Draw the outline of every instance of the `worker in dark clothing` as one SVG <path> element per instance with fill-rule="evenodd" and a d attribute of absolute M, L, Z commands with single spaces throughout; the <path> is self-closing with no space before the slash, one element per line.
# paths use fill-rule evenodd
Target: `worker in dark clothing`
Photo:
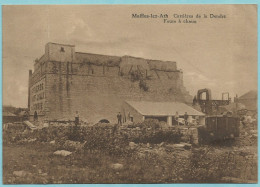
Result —
<path fill-rule="evenodd" d="M 245 116 L 242 116 L 241 121 L 241 122 L 244 128 L 245 126 L 246 128 L 245 118 L 246 120 Z"/>
<path fill-rule="evenodd" d="M 117 114 L 118 124 L 119 125 L 123 124 L 122 123 L 122 116 L 120 112 Z"/>
<path fill-rule="evenodd" d="M 120 112 L 117 114 L 118 123 L 114 125 L 112 133 L 114 135 L 118 129 L 119 125 L 123 124 L 122 123 L 122 116 Z"/>
<path fill-rule="evenodd" d="M 177 110 L 176 113 L 174 117 L 176 125 L 179 125 L 179 115 Z"/>
<path fill-rule="evenodd" d="M 79 115 L 78 111 L 76 111 L 75 116 L 75 124 L 76 126 L 79 125 Z"/>
<path fill-rule="evenodd" d="M 75 113 L 75 126 L 72 127 L 72 133 L 70 138 L 75 141 L 78 141 L 80 137 L 79 132 L 79 113 L 77 110 Z"/>
<path fill-rule="evenodd" d="M 38 120 L 38 116 L 36 110 L 34 113 L 34 121 L 37 121 Z"/>
<path fill-rule="evenodd" d="M 188 116 L 187 112 L 185 112 L 184 117 L 185 125 L 188 125 Z"/>

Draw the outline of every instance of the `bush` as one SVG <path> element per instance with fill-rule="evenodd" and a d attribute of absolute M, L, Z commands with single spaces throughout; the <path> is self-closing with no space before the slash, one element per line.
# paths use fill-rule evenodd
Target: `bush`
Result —
<path fill-rule="evenodd" d="M 119 135 L 115 134 L 113 134 L 110 130 L 103 128 L 95 128 L 93 129 L 86 134 L 88 135 L 84 137 L 86 144 L 85 142 L 84 149 L 86 151 L 100 151 L 105 152 L 111 155 L 115 155 L 122 156 L 129 153 L 130 150 L 126 149 L 127 145 L 128 147 L 128 143 L 127 139 L 124 138 Z"/>
<path fill-rule="evenodd" d="M 143 91 L 148 91 L 149 88 L 144 80 L 140 80 L 139 83 L 140 90 L 141 89 L 145 90 Z"/>
<path fill-rule="evenodd" d="M 162 142 L 175 143 L 179 143 L 181 139 L 182 135 L 179 131 L 175 131 L 170 129 L 164 130 L 162 128 L 162 122 L 160 122 L 156 119 L 146 119 L 144 122 L 140 123 L 132 124 L 132 128 L 136 127 L 140 127 L 141 131 L 142 131 L 141 135 L 137 138 L 132 139 L 132 141 L 136 142 L 137 143 L 150 143 L 157 144 Z M 130 136 L 130 141 L 131 139 L 131 137 Z"/>
<path fill-rule="evenodd" d="M 162 130 L 154 132 L 151 134 L 146 133 L 146 134 L 135 139 L 133 141 L 137 143 L 147 143 L 158 144 L 163 142 L 172 143 L 180 143 L 181 138 L 182 134 L 178 132 L 170 131 L 163 131 Z"/>
<path fill-rule="evenodd" d="M 160 127 L 160 122 L 156 119 L 144 119 L 146 120 L 140 123 L 133 124 L 134 127 L 146 128 L 150 128 L 154 130 L 157 129 L 161 128 Z"/>
<path fill-rule="evenodd" d="M 142 79 L 142 74 L 140 72 L 136 71 L 131 71 L 130 75 L 131 77 L 131 81 L 134 82 L 138 81 Z"/>
<path fill-rule="evenodd" d="M 240 157 L 234 157 L 234 153 L 231 151 L 224 151 L 218 154 L 214 150 L 214 148 L 210 147 L 202 147 L 204 148 L 192 149 L 192 153 L 189 158 L 190 164 L 185 169 L 185 176 L 186 182 L 193 183 L 219 183 L 223 177 L 237 177 L 237 171 L 239 174 L 241 170 L 240 165 L 243 164 L 247 165 L 248 160 Z M 252 178 L 256 177 L 255 172 L 253 167 L 251 171 L 250 175 L 254 176 Z M 252 160 L 248 165 L 252 164 L 254 161 Z"/>

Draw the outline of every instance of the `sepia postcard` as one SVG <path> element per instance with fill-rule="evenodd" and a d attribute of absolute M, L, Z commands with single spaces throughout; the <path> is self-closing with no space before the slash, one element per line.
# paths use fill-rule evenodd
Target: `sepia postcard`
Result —
<path fill-rule="evenodd" d="M 3 184 L 152 184 L 213 183 L 254 184 L 258 183 L 258 103 L 258 85 L 257 4 L 161 4 L 147 5 L 82 5 L 2 5 L 2 14 L 2 164 Z"/>

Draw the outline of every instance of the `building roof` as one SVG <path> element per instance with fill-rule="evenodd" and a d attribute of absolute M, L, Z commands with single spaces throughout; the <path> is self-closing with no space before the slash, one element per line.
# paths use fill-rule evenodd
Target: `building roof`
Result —
<path fill-rule="evenodd" d="M 45 45 L 49 44 L 53 44 L 58 45 L 68 46 L 75 47 L 75 45 L 69 44 L 63 44 L 51 42 L 49 42 Z"/>
<path fill-rule="evenodd" d="M 187 105 L 183 103 L 175 102 L 157 102 L 139 101 L 126 101 L 126 102 L 141 114 L 145 116 L 174 116 L 177 111 L 179 115 L 184 115 L 186 111 L 188 115 L 198 116 L 202 116 L 206 115 L 202 113 Z"/>
<path fill-rule="evenodd" d="M 244 104 L 246 109 L 249 110 L 253 110 L 251 111 L 257 110 L 257 92 L 256 90 L 252 90 L 248 92 L 238 98 L 238 102 Z"/>
<path fill-rule="evenodd" d="M 239 100 L 244 99 L 257 99 L 257 91 L 256 90 L 252 90 L 248 92 L 238 98 Z"/>
<path fill-rule="evenodd" d="M 15 117 L 16 115 L 12 113 L 7 111 L 3 111 L 3 114 L 1 114 L 5 117 Z"/>

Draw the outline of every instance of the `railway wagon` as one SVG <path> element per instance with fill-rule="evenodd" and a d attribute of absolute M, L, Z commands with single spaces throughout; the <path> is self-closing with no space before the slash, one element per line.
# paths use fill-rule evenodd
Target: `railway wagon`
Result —
<path fill-rule="evenodd" d="M 199 144 L 200 143 L 211 143 L 215 141 L 223 141 L 221 140 L 231 139 L 239 136 L 239 128 L 240 122 L 239 118 L 235 117 L 219 116 L 210 116 L 206 117 L 205 125 L 203 126 L 198 127 Z"/>

